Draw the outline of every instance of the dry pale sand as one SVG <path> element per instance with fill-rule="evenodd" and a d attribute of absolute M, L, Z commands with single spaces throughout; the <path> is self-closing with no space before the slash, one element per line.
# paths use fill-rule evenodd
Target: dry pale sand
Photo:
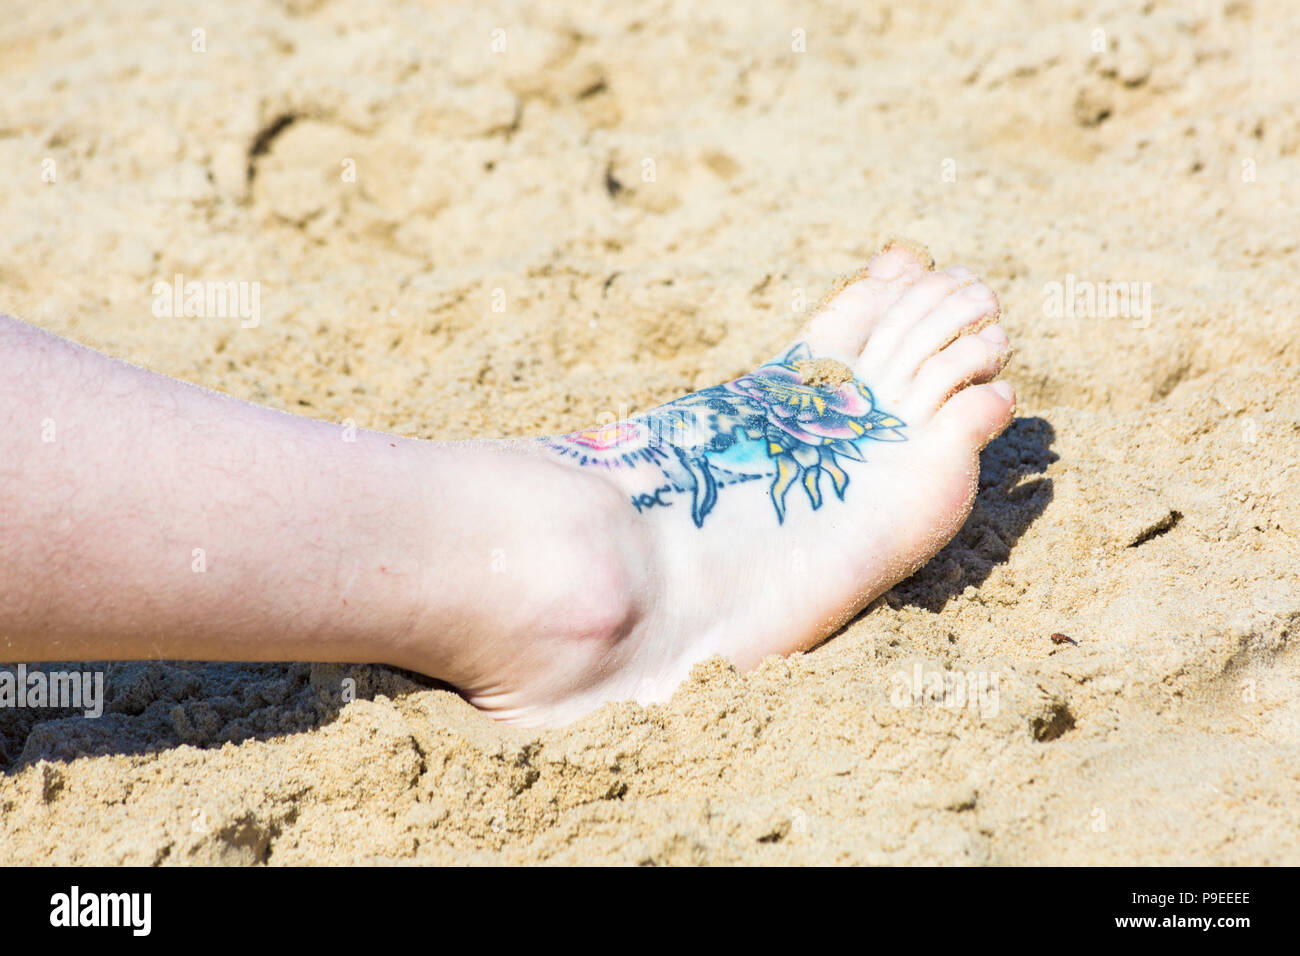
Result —
<path fill-rule="evenodd" d="M 1293 637 L 1300 612 L 1297 209 L 1300 198 L 1300 112 L 1295 99 L 1300 12 L 1283 0 L 1118 3 L 738 3 L 228 2 L 79 2 L 9 5 L 0 21 L 0 309 L 155 370 L 306 415 L 432 438 L 521 435 L 579 427 L 737 375 L 775 351 L 799 324 L 795 310 L 897 233 L 925 242 L 941 263 L 968 263 L 999 289 L 1017 354 L 1008 374 L 1023 398 L 1018 422 L 987 451 L 975 513 L 951 546 L 820 649 L 743 674 L 712 660 L 664 707 L 609 706 L 563 732 L 530 733 L 497 727 L 428 681 L 378 666 L 109 665 L 109 713 L 97 721 L 25 710 L 0 711 L 0 863 L 1072 863 L 1300 863 L 1300 661 Z M 261 281 L 261 325 L 247 330 L 231 318 L 155 318 L 151 286 L 174 276 Z M 1052 315 L 1045 290 L 1065 280 L 1151 283 L 1151 318 Z M 998 681 L 986 703 L 898 700 L 903 677 L 918 671 Z M 343 678 L 355 678 L 362 699 L 341 706 Z"/>

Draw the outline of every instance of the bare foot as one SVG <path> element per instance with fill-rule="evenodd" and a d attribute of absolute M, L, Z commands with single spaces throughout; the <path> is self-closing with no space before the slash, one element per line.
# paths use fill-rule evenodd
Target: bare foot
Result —
<path fill-rule="evenodd" d="M 746 670 L 767 656 L 811 648 L 841 627 L 875 597 L 922 566 L 957 532 L 971 510 L 978 477 L 978 452 L 1010 423 L 1016 398 L 1007 383 L 991 383 L 1011 355 L 993 291 L 963 268 L 932 272 L 927 254 L 894 242 L 835 292 L 784 354 L 736 381 L 697 392 L 625 421 L 540 441 L 534 446 L 500 447 L 528 476 L 511 495 L 569 529 L 536 566 L 557 569 L 543 578 L 571 582 L 537 605 L 532 623 L 516 621 L 508 641 L 485 639 L 453 680 L 470 702 L 499 719 L 530 725 L 561 725 L 610 700 L 665 701 L 695 663 L 718 653 Z M 536 584 L 520 582 L 526 605 L 541 593 Z M 416 650 L 393 662 L 423 669 Z"/>

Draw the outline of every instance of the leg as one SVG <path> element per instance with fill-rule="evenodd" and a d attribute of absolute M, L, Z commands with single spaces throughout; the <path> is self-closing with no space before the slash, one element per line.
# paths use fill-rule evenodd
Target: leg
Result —
<path fill-rule="evenodd" d="M 449 681 L 479 681 L 476 663 L 488 639 L 517 639 L 544 612 L 577 628 L 615 628 L 627 610 L 608 599 L 594 607 L 585 597 L 594 567 L 618 574 L 617 539 L 596 540 L 560 506 L 580 492 L 588 503 L 623 504 L 593 475 L 576 488 L 569 470 L 502 444 L 418 442 L 279 413 L 130 366 L 6 317 L 0 321 L 0 661 L 136 659 L 381 661 L 410 664 Z M 615 581 L 608 596 L 627 590 Z"/>

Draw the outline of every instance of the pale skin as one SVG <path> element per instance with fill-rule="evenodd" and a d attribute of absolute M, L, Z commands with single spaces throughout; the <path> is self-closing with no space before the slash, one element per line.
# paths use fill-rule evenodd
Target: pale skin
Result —
<path fill-rule="evenodd" d="M 560 726 L 611 700 L 664 701 L 698 661 L 719 653 L 741 668 L 818 644 L 949 541 L 969 514 L 978 475 L 978 454 L 1013 418 L 1014 392 L 995 378 L 1011 355 L 993 292 L 963 268 L 933 272 L 925 255 L 892 243 L 821 309 L 775 362 L 735 382 L 686 397 L 618 426 L 529 441 L 438 442 L 407 439 L 276 412 L 119 362 L 5 316 L 0 322 L 0 662 L 151 659 L 380 662 L 444 679 L 489 716 L 528 726 Z"/>

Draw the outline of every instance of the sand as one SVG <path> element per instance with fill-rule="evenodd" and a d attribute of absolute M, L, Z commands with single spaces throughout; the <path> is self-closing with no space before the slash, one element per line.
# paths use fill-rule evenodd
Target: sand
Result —
<path fill-rule="evenodd" d="M 378 666 L 119 664 L 106 667 L 108 711 L 100 720 L 32 710 L 0 710 L 0 863 L 826 863 L 941 864 L 1300 863 L 1300 556 L 1300 386 L 1295 211 L 1300 205 L 1300 110 L 1293 95 L 1300 14 L 1284 0 L 1073 4 L 915 2 L 598 4 L 231 2 L 215 10 L 123 0 L 28 5 L 0 20 L 0 309 L 155 370 L 296 413 L 419 437 L 466 438 L 574 430 L 737 375 L 778 351 L 827 287 L 894 234 L 926 244 L 940 264 L 966 263 L 997 288 L 1017 354 L 1007 374 L 1022 396 L 1016 424 L 987 451 L 975 512 L 954 542 L 820 649 L 741 674 L 713 659 L 664 706 L 609 705 L 564 731 L 529 732 L 495 726 L 432 681 Z M 260 320 L 155 316 L 153 283 L 188 279 L 260 281 Z M 1147 313 L 1098 306 L 1068 315 L 1052 291 L 1122 281 L 1150 291 Z"/>

